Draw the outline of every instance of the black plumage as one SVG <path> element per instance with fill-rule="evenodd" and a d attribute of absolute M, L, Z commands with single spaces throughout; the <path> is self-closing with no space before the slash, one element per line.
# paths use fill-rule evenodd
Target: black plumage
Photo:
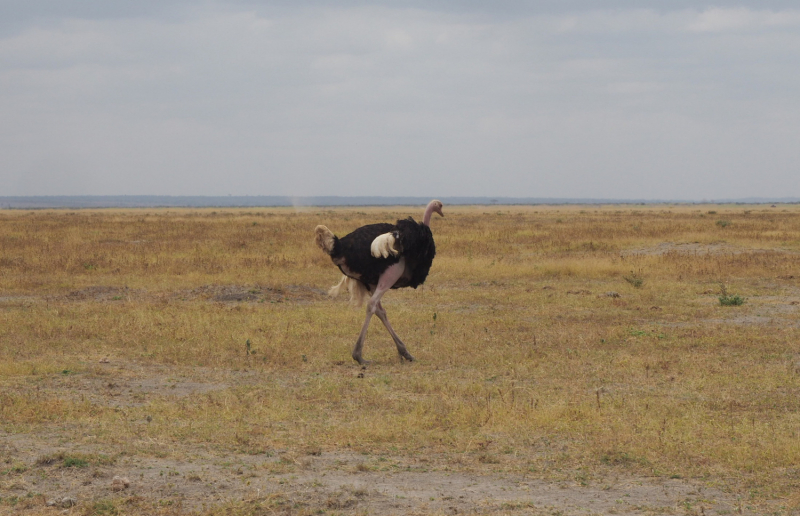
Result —
<path fill-rule="evenodd" d="M 363 226 L 341 238 L 334 237 L 333 249 L 330 254 L 332 260 L 344 274 L 363 283 L 371 292 L 382 274 L 389 266 L 399 262 L 401 258 L 405 258 L 405 268 L 401 278 L 390 288 L 394 289 L 406 287 L 416 288 L 426 280 L 436 253 L 435 244 L 432 233 L 429 227 L 410 218 L 398 220 L 396 224 L 380 223 Z M 398 255 L 378 258 L 371 255 L 371 244 L 377 237 L 390 232 L 395 238 L 394 249 L 398 251 Z"/>
<path fill-rule="evenodd" d="M 381 223 L 363 226 L 341 238 L 335 236 L 327 227 L 320 225 L 315 230 L 317 245 L 328 254 L 344 275 L 340 283 L 329 290 L 332 296 L 338 295 L 345 287 L 350 291 L 351 300 L 362 301 L 368 297 L 366 319 L 351 356 L 362 364 L 362 350 L 371 317 L 376 314 L 387 329 L 395 343 L 401 357 L 410 361 L 414 360 L 391 326 L 381 303 L 382 295 L 390 289 L 409 287 L 415 288 L 424 283 L 429 273 L 436 252 L 436 248 L 430 226 L 431 215 L 435 212 L 442 216 L 442 202 L 433 199 L 427 206 L 421 224 L 410 218 L 399 220 L 395 224 Z"/>

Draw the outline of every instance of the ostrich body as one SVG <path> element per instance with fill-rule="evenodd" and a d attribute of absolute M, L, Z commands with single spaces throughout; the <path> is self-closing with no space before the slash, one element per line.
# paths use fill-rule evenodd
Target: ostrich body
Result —
<path fill-rule="evenodd" d="M 384 223 L 366 225 L 341 238 L 335 236 L 327 227 L 320 225 L 315 228 L 315 240 L 318 246 L 330 256 L 333 262 L 343 274 L 341 281 L 328 292 L 333 296 L 339 295 L 345 288 L 350 291 L 351 301 L 360 304 L 367 301 L 366 318 L 353 350 L 352 358 L 363 365 L 362 353 L 371 317 L 376 314 L 390 334 L 402 359 L 415 360 L 393 329 L 381 304 L 381 298 L 390 289 L 408 287 L 415 288 L 426 281 L 435 253 L 435 246 L 430 226 L 431 215 L 435 212 L 443 217 L 442 202 L 433 199 L 426 207 L 422 222 L 418 223 L 411 217 L 398 221 L 394 224 Z"/>

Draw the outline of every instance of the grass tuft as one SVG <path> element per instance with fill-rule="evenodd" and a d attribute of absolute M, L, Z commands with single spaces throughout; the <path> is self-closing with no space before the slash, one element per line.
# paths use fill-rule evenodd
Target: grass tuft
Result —
<path fill-rule="evenodd" d="M 720 294 L 718 298 L 721 306 L 742 306 L 745 302 L 745 298 L 738 295 L 729 294 L 726 285 L 722 284 L 720 286 Z"/>

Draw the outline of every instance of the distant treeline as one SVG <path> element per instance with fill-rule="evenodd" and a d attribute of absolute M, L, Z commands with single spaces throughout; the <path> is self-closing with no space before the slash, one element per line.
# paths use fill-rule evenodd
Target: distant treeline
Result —
<path fill-rule="evenodd" d="M 93 208 L 217 207 L 270 207 L 293 206 L 380 206 L 399 205 L 406 206 L 426 204 L 433 197 L 325 196 L 314 197 L 268 196 L 158 196 L 132 195 L 130 196 L 16 196 L 0 197 L 0 209 Z M 799 203 L 800 198 L 752 198 L 692 201 L 678 200 L 658 200 L 570 198 L 476 197 L 452 197 L 442 196 L 438 198 L 448 205 L 542 205 L 565 204 L 652 204 L 675 203 L 689 204 L 706 203 L 733 203 L 748 204 L 771 203 Z"/>

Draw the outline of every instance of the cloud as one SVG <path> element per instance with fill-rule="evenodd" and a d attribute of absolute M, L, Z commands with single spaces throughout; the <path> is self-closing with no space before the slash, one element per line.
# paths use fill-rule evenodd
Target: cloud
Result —
<path fill-rule="evenodd" d="M 666 11 L 659 3 L 617 2 L 601 10 L 580 2 L 551 3 L 503 2 L 491 10 L 486 3 L 319 2 L 298 8 L 295 3 L 191 2 L 98 3 L 85 1 L 72 11 L 48 2 L 32 2 L 54 10 L 14 7 L 18 15 L 0 35 L 0 175 L 10 194 L 145 194 L 428 195 L 476 195 L 704 198 L 786 194 L 795 161 L 800 107 L 794 100 L 800 81 L 796 10 L 743 8 L 696 10 L 688 1 Z"/>
<path fill-rule="evenodd" d="M 688 23 L 688 30 L 696 32 L 719 32 L 788 29 L 797 30 L 800 26 L 800 10 L 789 10 L 777 12 L 766 10 L 756 10 L 740 7 L 738 8 L 710 8 L 696 14 Z"/>

